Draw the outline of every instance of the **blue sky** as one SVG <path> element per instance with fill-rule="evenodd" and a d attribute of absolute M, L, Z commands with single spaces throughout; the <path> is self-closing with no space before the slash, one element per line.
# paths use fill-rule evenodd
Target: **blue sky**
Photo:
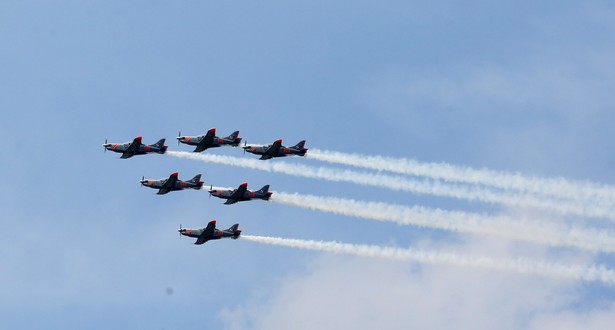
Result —
<path fill-rule="evenodd" d="M 441 266 L 420 265 L 333 255 L 262 245 L 245 241 L 221 241 L 197 247 L 188 238 L 177 238 L 177 226 L 201 227 L 214 218 L 222 228 L 238 222 L 246 234 L 399 246 L 417 246 L 482 255 L 515 256 L 584 263 L 614 263 L 611 256 L 396 225 L 333 215 L 258 201 L 227 206 L 203 192 L 188 191 L 156 196 L 153 190 L 139 187 L 139 177 L 162 178 L 177 170 L 184 179 L 202 172 L 204 183 L 231 187 L 247 181 L 253 189 L 269 183 L 273 190 L 482 212 L 523 213 L 490 205 L 301 178 L 154 155 L 123 160 L 101 148 L 103 141 L 125 142 L 140 134 L 145 144 L 166 137 L 171 150 L 191 150 L 175 144 L 175 134 L 201 134 L 215 126 L 221 136 L 237 130 L 248 143 L 269 143 L 281 137 L 289 145 L 306 138 L 306 147 L 388 156 L 613 184 L 613 135 L 615 70 L 615 6 L 602 1 L 548 3 L 522 2 L 387 1 L 242 1 L 236 2 L 164 1 L 6 1 L 0 3 L 0 135 L 5 145 L 0 160 L 2 166 L 0 234 L 0 327 L 84 329 L 133 328 L 175 329 L 224 328 L 234 329 L 375 328 L 406 329 L 409 323 L 421 328 L 561 329 L 578 328 L 605 329 L 613 324 L 615 290 L 608 286 Z M 223 148 L 206 152 L 243 157 L 240 149 Z M 288 163 L 324 165 L 313 160 L 293 157 Z M 579 219 L 583 222 L 611 226 L 595 219 Z"/>

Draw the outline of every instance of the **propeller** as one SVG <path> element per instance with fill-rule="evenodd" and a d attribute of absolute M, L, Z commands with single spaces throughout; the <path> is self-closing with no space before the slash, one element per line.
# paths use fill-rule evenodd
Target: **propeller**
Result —
<path fill-rule="evenodd" d="M 106 153 L 107 148 L 106 147 L 108 143 L 107 138 L 105 140 L 104 146 L 103 144 L 104 153 Z"/>
<path fill-rule="evenodd" d="M 212 194 L 213 189 L 213 185 L 210 185 L 209 196 L 210 199 Z"/>
<path fill-rule="evenodd" d="M 144 180 L 144 176 L 143 175 L 140 181 L 141 185 L 142 188 Z"/>
<path fill-rule="evenodd" d="M 178 132 L 178 137 L 177 142 L 179 147 L 180 142 L 179 139 L 181 136 L 181 131 Z"/>
<path fill-rule="evenodd" d="M 179 235 L 180 239 L 182 235 L 181 236 L 182 226 L 180 223 L 180 227 L 178 231 Z"/>
<path fill-rule="evenodd" d="M 244 140 L 243 154 L 245 155 L 247 144 L 247 140 Z"/>

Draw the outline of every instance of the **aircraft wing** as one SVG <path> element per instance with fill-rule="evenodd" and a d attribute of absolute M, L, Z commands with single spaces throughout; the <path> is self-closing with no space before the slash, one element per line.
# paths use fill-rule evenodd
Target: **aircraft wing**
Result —
<path fill-rule="evenodd" d="M 198 245 L 199 245 L 203 244 L 209 240 L 209 238 L 205 237 L 198 237 L 196 242 L 193 244 Z"/>
<path fill-rule="evenodd" d="M 233 193 L 227 200 L 224 204 L 228 205 L 233 204 L 237 202 L 243 198 L 247 190 L 247 183 L 242 183 Z"/>
<path fill-rule="evenodd" d="M 141 140 L 142 140 L 141 136 L 137 136 L 129 146 L 123 153 L 121 157 L 122 158 L 129 158 L 131 157 L 138 152 L 141 145 Z"/>
<path fill-rule="evenodd" d="M 210 238 L 202 237 L 198 237 L 196 242 L 193 244 L 197 245 L 201 245 L 208 241 L 209 239 Z"/>
<path fill-rule="evenodd" d="M 197 239 L 197 241 L 193 244 L 199 245 L 203 244 L 212 238 L 214 233 L 216 221 L 212 220 L 201 234 Z"/>
<path fill-rule="evenodd" d="M 204 137 L 197 146 L 194 152 L 201 152 L 203 151 L 212 145 L 215 137 L 215 129 L 210 129 L 206 134 Z"/>
<path fill-rule="evenodd" d="M 161 195 L 167 193 L 172 190 L 175 186 L 177 181 L 178 181 L 178 173 L 176 172 L 171 174 L 169 178 L 163 185 L 159 190 L 157 194 Z"/>
<path fill-rule="evenodd" d="M 273 144 L 269 146 L 269 147 L 263 154 L 260 159 L 263 160 L 271 159 L 272 158 L 279 153 L 281 146 L 282 141 L 280 140 L 276 140 Z"/>

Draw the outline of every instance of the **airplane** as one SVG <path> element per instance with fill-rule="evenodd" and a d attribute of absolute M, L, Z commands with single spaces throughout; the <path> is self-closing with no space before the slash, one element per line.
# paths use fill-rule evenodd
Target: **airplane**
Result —
<path fill-rule="evenodd" d="M 242 148 L 246 151 L 254 154 L 261 155 L 260 160 L 265 160 L 270 159 L 276 157 L 283 157 L 287 156 L 292 155 L 304 156 L 308 149 L 304 148 L 305 140 L 301 141 L 292 147 L 288 147 L 282 146 L 282 140 L 276 140 L 273 144 L 266 146 L 248 146 L 246 145 Z"/>
<path fill-rule="evenodd" d="M 200 179 L 202 174 L 197 174 L 195 177 L 188 181 L 182 181 L 178 179 L 178 171 L 170 175 L 168 179 L 152 180 L 147 180 L 142 177 L 140 183 L 144 186 L 151 187 L 149 188 L 160 189 L 157 193 L 158 195 L 162 195 L 167 193 L 173 191 L 188 189 L 193 189 L 197 190 L 201 189 L 203 183 Z"/>
<path fill-rule="evenodd" d="M 258 199 L 267 200 L 271 197 L 272 193 L 268 191 L 270 186 L 266 185 L 259 190 L 254 192 L 247 190 L 247 183 L 242 183 L 237 189 L 229 190 L 222 189 L 218 189 L 214 190 L 212 185 L 209 191 L 209 195 L 228 200 L 223 204 L 228 205 L 233 204 L 240 201 L 248 201 L 254 199 Z"/>
<path fill-rule="evenodd" d="M 216 132 L 216 128 L 212 128 L 205 135 L 195 136 L 182 136 L 180 131 L 177 138 L 178 144 L 181 143 L 197 146 L 194 152 L 201 152 L 209 148 L 219 147 L 224 146 L 238 146 L 242 139 L 238 137 L 240 131 L 236 131 L 227 137 L 222 138 L 215 136 Z"/>
<path fill-rule="evenodd" d="M 168 147 L 164 145 L 165 139 L 161 139 L 154 144 L 150 145 L 145 145 L 141 143 L 142 137 L 138 135 L 132 142 L 128 142 L 121 144 L 108 143 L 106 139 L 103 145 L 104 149 L 120 153 L 123 155 L 120 158 L 124 159 L 129 158 L 135 155 L 143 155 L 149 153 L 157 153 L 161 154 L 165 153 Z"/>
<path fill-rule="evenodd" d="M 198 229 L 193 229 L 181 228 L 181 223 L 178 232 L 182 235 L 197 238 L 195 245 L 200 245 L 210 240 L 215 240 L 229 237 L 233 239 L 238 239 L 242 231 L 238 229 L 239 224 L 235 224 L 228 229 L 224 230 L 220 230 L 215 228 L 216 220 L 211 220 L 208 224 L 206 228 Z"/>

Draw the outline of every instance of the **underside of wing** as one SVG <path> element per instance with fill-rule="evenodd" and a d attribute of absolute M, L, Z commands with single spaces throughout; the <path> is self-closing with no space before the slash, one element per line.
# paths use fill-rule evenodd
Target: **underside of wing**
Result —
<path fill-rule="evenodd" d="M 208 238 L 213 236 L 215 229 L 216 222 L 217 221 L 213 220 L 209 222 L 208 225 L 200 236 L 199 238 L 203 237 Z"/>
<path fill-rule="evenodd" d="M 195 148 L 194 152 L 201 152 L 209 148 L 209 145 L 207 145 L 203 144 L 203 140 L 204 141 L 203 139 L 200 144 L 199 142 L 199 145 Z"/>
<path fill-rule="evenodd" d="M 208 238 L 203 237 L 199 237 L 195 243 L 193 244 L 198 245 L 199 245 L 203 244 L 209 240 Z"/>
<path fill-rule="evenodd" d="M 174 189 L 177 181 L 177 179 L 178 174 L 174 173 L 170 175 L 169 179 L 167 179 L 159 190 L 157 194 L 160 195 L 166 194 Z"/>
<path fill-rule="evenodd" d="M 128 158 L 132 156 L 138 152 L 141 145 L 141 137 L 139 136 L 138 138 L 137 136 L 124 152 L 121 158 Z"/>
<path fill-rule="evenodd" d="M 200 142 L 197 148 L 197 150 L 201 148 L 203 148 L 203 149 L 199 151 L 202 151 L 208 148 L 207 147 L 212 145 L 214 141 L 215 135 L 215 129 L 210 129 Z"/>
<path fill-rule="evenodd" d="M 269 159 L 278 154 L 281 147 L 282 140 L 277 140 L 264 152 L 262 157 L 260 158 L 262 159 Z M 268 157 L 266 158 L 266 156 L 270 156 Z"/>
<path fill-rule="evenodd" d="M 247 190 L 247 183 L 242 183 L 231 195 L 228 200 L 225 204 L 232 204 L 242 199 L 244 196 Z M 228 201 L 233 201 L 231 202 Z"/>
<path fill-rule="evenodd" d="M 159 190 L 157 193 L 158 195 L 162 195 L 166 194 L 172 190 L 169 189 L 164 187 L 160 189 Z"/>

